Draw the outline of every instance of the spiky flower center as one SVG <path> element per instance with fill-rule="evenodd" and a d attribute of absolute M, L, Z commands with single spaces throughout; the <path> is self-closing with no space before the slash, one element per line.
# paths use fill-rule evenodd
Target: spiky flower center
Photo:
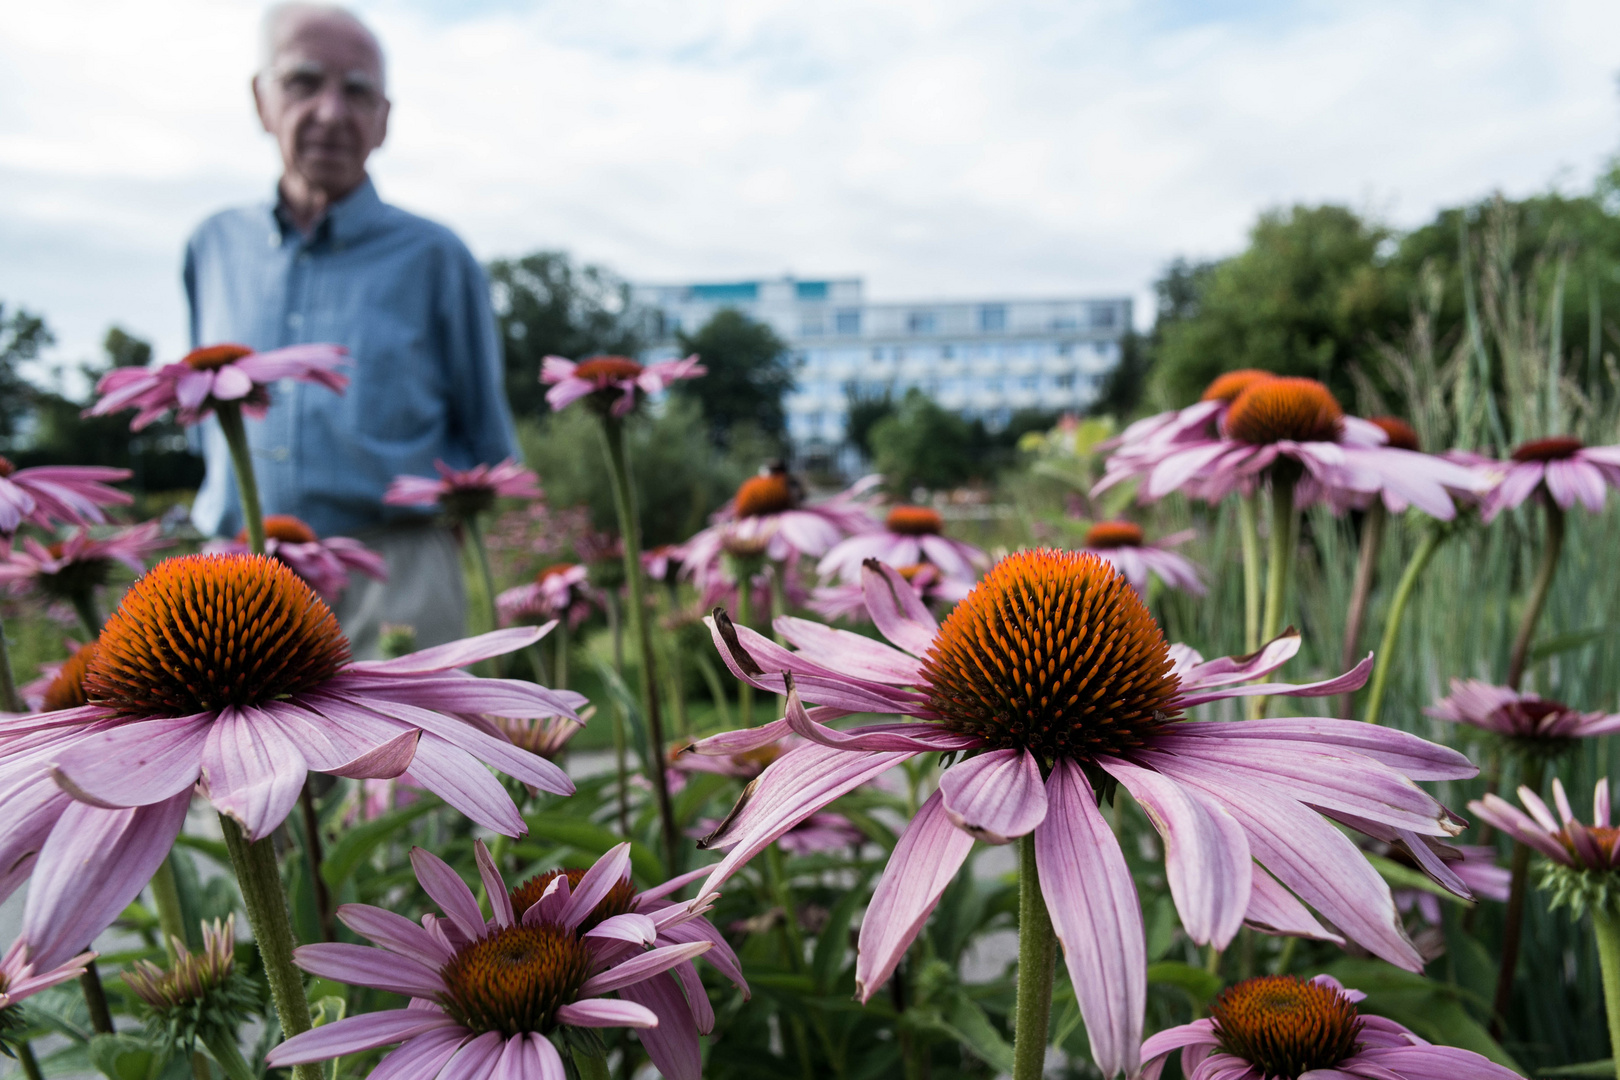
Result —
<path fill-rule="evenodd" d="M 1511 456 L 1514 461 L 1522 462 L 1563 460 L 1571 457 L 1578 451 L 1584 448 L 1584 444 L 1580 439 L 1566 436 L 1556 436 L 1525 442 L 1513 451 Z"/>
<path fill-rule="evenodd" d="M 1281 441 L 1308 442 L 1329 442 L 1338 440 L 1343 424 L 1343 411 L 1330 391 L 1321 383 L 1311 379 L 1277 377 L 1257 382 L 1241 393 L 1232 403 L 1225 420 L 1227 434 L 1234 439 L 1253 444 L 1268 444 Z"/>
<path fill-rule="evenodd" d="M 0 478 L 10 477 L 16 470 L 14 463 L 4 456 L 0 454 Z"/>
<path fill-rule="evenodd" d="M 790 477 L 785 473 L 772 472 L 747 479 L 740 486 L 735 497 L 735 511 L 738 518 L 757 517 L 782 513 L 794 508 L 797 503 L 796 493 Z"/>
<path fill-rule="evenodd" d="M 211 554 L 166 559 L 134 584 L 105 626 L 84 680 L 88 700 L 130 718 L 187 716 L 231 706 L 262 705 L 313 689 L 336 675 L 349 658 L 349 646 L 329 608 L 309 586 L 281 562 L 264 556 Z"/>
<path fill-rule="evenodd" d="M 633 380 L 643 372 L 643 365 L 626 357 L 605 355 L 591 358 L 579 363 L 574 370 L 575 377 L 600 384 Z"/>
<path fill-rule="evenodd" d="M 1088 531 L 1085 538 L 1084 547 L 1092 549 L 1108 549 L 1120 547 L 1135 547 L 1143 545 L 1144 533 L 1141 527 L 1135 523 L 1123 521 L 1109 521 L 1095 524 Z"/>
<path fill-rule="evenodd" d="M 43 694 L 42 711 L 52 712 L 81 707 L 87 703 L 84 681 L 89 664 L 96 654 L 97 646 L 94 641 L 81 647 L 66 660 Z"/>
<path fill-rule="evenodd" d="M 1132 587 L 1104 560 L 1093 554 L 1047 550 L 1021 551 L 1002 560 L 948 616 L 922 662 L 931 707 L 949 728 L 982 736 L 992 748 L 1024 748 L 1047 761 L 1062 756 L 1080 759 L 1128 751 L 1145 745 L 1172 716 L 1180 679 L 1172 671 L 1167 640 Z"/>
<path fill-rule="evenodd" d="M 553 880 L 562 875 L 566 875 L 571 889 L 577 888 L 586 871 L 582 868 L 567 868 L 542 872 L 511 890 L 511 900 L 514 910 L 519 916 L 540 899 Z M 632 881 L 627 877 L 617 883 L 597 905 L 580 925 L 577 931 L 582 934 L 609 918 L 633 911 L 636 891 Z"/>
<path fill-rule="evenodd" d="M 236 344 L 219 344 L 194 350 L 182 358 L 181 362 L 195 370 L 217 370 L 237 360 L 252 354 L 253 350 L 245 346 Z"/>
<path fill-rule="evenodd" d="M 176 958 L 172 967 L 166 971 L 147 960 L 138 960 L 122 976 L 136 994 L 159 1013 L 204 1000 L 212 992 L 225 985 L 234 971 L 234 914 L 223 921 L 203 926 L 204 949 L 195 955 L 179 940 L 175 939 Z"/>
<path fill-rule="evenodd" d="M 1291 1080 L 1312 1069 L 1329 1069 L 1353 1054 L 1362 1024 L 1353 1001 L 1331 986 L 1308 982 L 1286 974 L 1247 979 L 1226 989 L 1211 1002 L 1210 1010 L 1221 1049 L 1253 1065 L 1262 1077 Z"/>
<path fill-rule="evenodd" d="M 940 534 L 943 530 L 943 519 L 939 512 L 933 508 L 917 506 L 898 506 L 890 510 L 886 518 L 885 527 L 891 533 L 916 536 Z"/>
<path fill-rule="evenodd" d="M 1274 378 L 1272 373 L 1257 369 L 1239 369 L 1224 373 L 1211 382 L 1201 396 L 1202 401 L 1220 401 L 1229 405 L 1242 393 L 1256 383 Z"/>
<path fill-rule="evenodd" d="M 1405 421 L 1393 416 L 1381 416 L 1370 418 L 1368 422 L 1382 430 L 1387 438 L 1387 445 L 1392 448 L 1416 452 L 1420 450 L 1420 441 L 1415 429 Z"/>
<path fill-rule="evenodd" d="M 267 538 L 272 538 L 281 542 L 302 544 L 316 542 L 317 534 L 305 523 L 294 515 L 269 515 L 264 518 L 264 527 Z"/>
<path fill-rule="evenodd" d="M 476 1032 L 497 1032 L 510 1037 L 525 1033 L 548 1033 L 554 1025 L 556 1009 L 572 1001 L 590 974 L 591 956 L 588 946 L 574 933 L 553 924 L 517 925 L 497 928 L 461 948 L 439 972 L 447 989 L 442 1005 L 455 1020 Z"/>

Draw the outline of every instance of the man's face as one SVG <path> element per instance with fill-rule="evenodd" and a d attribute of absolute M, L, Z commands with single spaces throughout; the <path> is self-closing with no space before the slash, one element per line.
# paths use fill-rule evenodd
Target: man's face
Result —
<path fill-rule="evenodd" d="M 270 67 L 254 83 L 254 94 L 263 128 L 277 139 L 285 170 L 335 199 L 355 188 L 364 180 L 367 156 L 384 142 L 390 105 L 383 93 L 381 60 L 372 38 L 347 19 L 314 13 L 292 19 L 283 29 Z"/>

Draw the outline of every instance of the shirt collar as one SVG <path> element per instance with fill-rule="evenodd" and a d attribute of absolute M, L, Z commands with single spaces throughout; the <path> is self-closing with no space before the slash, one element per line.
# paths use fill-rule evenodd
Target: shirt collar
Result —
<path fill-rule="evenodd" d="M 323 218 L 318 222 L 310 239 L 310 243 L 329 242 L 349 243 L 359 237 L 383 205 L 369 174 L 357 188 L 329 206 Z M 281 212 L 281 200 L 278 183 L 275 197 L 271 204 L 271 211 L 283 239 L 300 234 Z"/>

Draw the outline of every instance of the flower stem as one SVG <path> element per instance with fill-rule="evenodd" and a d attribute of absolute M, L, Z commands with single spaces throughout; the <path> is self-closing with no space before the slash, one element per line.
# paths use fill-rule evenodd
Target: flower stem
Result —
<path fill-rule="evenodd" d="M 1387 514 L 1382 500 L 1376 498 L 1364 517 L 1358 562 L 1347 614 L 1341 658 L 1341 670 L 1350 670 L 1358 660 L 1360 637 L 1382 543 Z M 1352 694 L 1348 693 L 1338 699 L 1338 716 L 1348 719 L 1352 714 Z"/>
<path fill-rule="evenodd" d="M 482 601 L 484 629 L 493 630 L 499 628 L 495 602 L 495 590 L 481 523 L 478 514 L 472 512 L 463 519 L 467 530 L 475 567 L 482 593 Z"/>
<path fill-rule="evenodd" d="M 219 820 L 285 1039 L 312 1029 L 310 1012 L 301 974 L 292 961 L 295 941 L 272 842 L 268 837 L 250 843 L 234 819 L 221 814 Z M 294 1080 L 323 1080 L 320 1064 L 294 1065 Z"/>
<path fill-rule="evenodd" d="M 1521 843 L 1515 845 L 1511 862 L 1510 893 L 1506 907 L 1499 972 L 1493 1003 L 1493 1030 L 1499 1034 L 1511 1003 L 1513 986 L 1522 936 L 1524 914 L 1528 885 L 1529 847 Z M 1544 763 L 1540 758 L 1521 758 L 1521 783 L 1539 795 L 1543 781 Z"/>
<path fill-rule="evenodd" d="M 243 1057 L 235 1041 L 222 1033 L 217 1032 L 209 1036 L 205 1036 L 202 1040 L 212 1058 L 219 1066 L 229 1080 L 256 1080 L 255 1073 Z"/>
<path fill-rule="evenodd" d="M 172 961 L 175 957 L 175 940 L 184 943 L 188 941 L 171 853 L 162 862 L 150 882 L 165 947 Z"/>
<path fill-rule="evenodd" d="M 1405 609 L 1422 574 L 1448 534 L 1440 527 L 1431 527 L 1407 564 L 1391 601 L 1379 646 L 1375 656 L 1375 665 L 1363 718 L 1366 723 L 1377 725 Z"/>
<path fill-rule="evenodd" d="M 743 575 L 739 575 L 735 608 L 735 622 L 738 627 L 747 627 L 751 617 L 751 579 Z M 738 699 L 738 726 L 745 729 L 753 726 L 753 715 L 754 693 L 752 685 L 745 680 L 739 680 Z"/>
<path fill-rule="evenodd" d="M 568 689 L 568 670 L 570 639 L 570 630 L 566 611 L 559 619 L 557 627 L 553 632 L 555 639 L 555 681 L 552 688 L 559 689 Z"/>
<path fill-rule="evenodd" d="M 87 588 L 73 591 L 70 601 L 91 642 L 99 637 L 103 622 L 95 601 L 92 588 Z"/>
<path fill-rule="evenodd" d="M 97 1033 L 111 1033 L 115 1031 L 107 1001 L 96 963 L 92 960 L 85 966 L 79 979 L 80 985 L 89 1011 L 92 1027 Z"/>
<path fill-rule="evenodd" d="M 1292 575 L 1292 567 L 1297 541 L 1299 516 L 1292 503 L 1296 480 L 1276 472 L 1271 479 L 1272 502 L 1270 547 L 1264 617 L 1260 637 L 1260 644 L 1272 640 L 1281 631 L 1287 609 L 1287 594 Z M 1251 718 L 1264 718 L 1268 701 L 1265 696 L 1251 698 Z"/>
<path fill-rule="evenodd" d="M 17 1057 L 26 1080 L 43 1080 L 43 1073 L 28 1041 L 22 1040 L 16 1044 Z"/>
<path fill-rule="evenodd" d="M 1262 576 L 1258 524 L 1258 492 L 1242 494 L 1239 500 L 1239 528 L 1244 570 L 1245 628 L 1245 652 L 1252 653 L 1260 647 L 1261 593 Z"/>
<path fill-rule="evenodd" d="M 8 644 L 3 621 L 0 621 L 0 708 L 12 713 L 23 713 L 27 710 L 16 685 L 11 664 Z"/>
<path fill-rule="evenodd" d="M 624 710 L 615 703 L 612 719 L 612 732 L 616 764 L 617 780 L 618 814 L 621 836 L 629 840 L 627 745 Z M 603 604 L 609 625 L 609 631 L 613 644 L 613 664 L 615 673 L 622 677 L 623 671 L 622 640 L 617 593 L 613 588 L 603 589 Z"/>
<path fill-rule="evenodd" d="M 1510 657 L 1507 683 L 1514 690 L 1519 689 L 1528 659 L 1537 624 L 1555 578 L 1565 534 L 1565 513 L 1549 498 L 1544 501 L 1547 522 L 1542 562 L 1526 605 Z"/>
<path fill-rule="evenodd" d="M 323 857 L 318 818 L 309 779 L 307 777 L 300 794 L 300 800 L 306 845 L 306 853 L 319 922 L 323 941 L 336 941 L 336 931 L 330 893 L 321 871 Z"/>
<path fill-rule="evenodd" d="M 239 404 L 232 402 L 217 402 L 216 416 L 229 448 L 250 549 L 253 554 L 264 554 L 266 538 L 261 505 L 251 458 L 251 453 Z"/>
<path fill-rule="evenodd" d="M 644 593 L 645 578 L 641 560 L 639 523 L 626 453 L 623 424 L 616 418 L 603 416 L 603 430 L 609 455 L 615 500 L 620 526 L 628 600 L 630 633 L 640 652 L 640 689 L 651 748 L 649 772 L 659 811 L 667 869 L 672 874 L 678 872 L 679 834 L 668 790 L 665 763 L 667 750 L 658 696 L 654 652 Z"/>
<path fill-rule="evenodd" d="M 1620 1078 L 1620 915 L 1608 906 L 1597 906 L 1592 909 L 1593 928 L 1598 951 L 1611 1045 L 1611 1053 L 1615 1060 L 1616 1076 Z"/>
<path fill-rule="evenodd" d="M 1033 833 L 1019 839 L 1019 951 L 1015 1011 L 1013 1080 L 1040 1080 L 1044 1070 L 1055 969 L 1056 938 L 1038 880 Z"/>

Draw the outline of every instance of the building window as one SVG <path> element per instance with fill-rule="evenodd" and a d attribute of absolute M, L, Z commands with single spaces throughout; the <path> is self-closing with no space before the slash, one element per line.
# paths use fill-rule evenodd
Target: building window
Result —
<path fill-rule="evenodd" d="M 935 314 L 930 311 L 911 312 L 908 318 L 908 330 L 914 334 L 931 334 L 935 332 L 936 326 Z"/>
<path fill-rule="evenodd" d="M 1057 376 L 1055 381 L 1057 388 L 1067 390 L 1072 389 L 1074 385 L 1074 377 L 1073 373 L 1065 373 Z"/>
<path fill-rule="evenodd" d="M 823 301 L 827 299 L 828 293 L 828 283 L 824 281 L 801 281 L 796 283 L 796 296 L 799 301 Z"/>
<path fill-rule="evenodd" d="M 980 308 L 979 315 L 979 328 L 982 333 L 999 333 L 1006 329 L 1007 313 L 1005 305 L 985 305 Z"/>
<path fill-rule="evenodd" d="M 838 310 L 835 315 L 835 332 L 841 336 L 858 336 L 861 331 L 861 313 L 859 309 Z"/>
<path fill-rule="evenodd" d="M 1094 305 L 1090 311 L 1090 318 L 1092 326 L 1098 328 L 1113 328 L 1116 324 L 1116 308 L 1112 305 Z"/>
<path fill-rule="evenodd" d="M 820 336 L 824 333 L 824 322 L 820 316 L 807 316 L 801 319 L 800 334 L 805 337 Z"/>
<path fill-rule="evenodd" d="M 1051 329 L 1058 331 L 1069 330 L 1074 330 L 1078 328 L 1078 324 L 1076 318 L 1065 316 L 1056 316 L 1051 321 Z"/>
<path fill-rule="evenodd" d="M 884 349 L 880 346 L 874 346 L 871 352 L 873 362 L 874 361 L 882 361 L 884 358 Z"/>

